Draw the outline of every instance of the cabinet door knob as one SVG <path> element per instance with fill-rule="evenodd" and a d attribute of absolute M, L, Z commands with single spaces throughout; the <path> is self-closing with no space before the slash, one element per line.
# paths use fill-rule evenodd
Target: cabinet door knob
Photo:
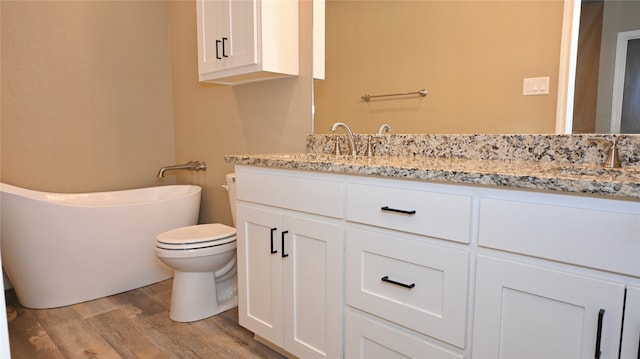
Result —
<path fill-rule="evenodd" d="M 285 253 L 285 235 L 289 232 L 287 231 L 282 231 L 281 235 L 281 239 L 282 249 L 281 257 L 284 258 L 289 256 L 289 254 Z"/>
<path fill-rule="evenodd" d="M 277 253 L 277 250 L 274 249 L 274 232 L 278 229 L 276 228 L 271 228 L 270 231 L 270 250 L 271 254 Z"/>
<path fill-rule="evenodd" d="M 396 285 L 404 288 L 411 289 L 415 287 L 415 283 L 407 284 L 399 282 L 389 279 L 389 277 L 387 276 L 385 276 L 381 278 L 381 281 Z"/>
<path fill-rule="evenodd" d="M 417 212 L 414 210 L 406 210 L 391 208 L 387 206 L 386 206 L 379 208 L 383 211 L 399 213 L 402 214 L 413 215 Z"/>
<path fill-rule="evenodd" d="M 601 339 L 602 333 L 603 319 L 605 311 L 605 309 L 600 309 L 599 311 L 597 323 L 597 333 L 594 358 L 596 359 L 600 359 L 601 353 Z"/>

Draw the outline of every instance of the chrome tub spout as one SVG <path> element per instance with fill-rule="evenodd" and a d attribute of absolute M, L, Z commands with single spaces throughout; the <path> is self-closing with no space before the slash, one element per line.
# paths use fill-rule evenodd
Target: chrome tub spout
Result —
<path fill-rule="evenodd" d="M 206 171 L 207 167 L 206 163 L 198 161 L 190 161 L 185 164 L 169 166 L 162 167 L 159 171 L 157 177 L 162 179 L 164 176 L 166 171 L 175 170 L 185 169 L 195 171 Z"/>

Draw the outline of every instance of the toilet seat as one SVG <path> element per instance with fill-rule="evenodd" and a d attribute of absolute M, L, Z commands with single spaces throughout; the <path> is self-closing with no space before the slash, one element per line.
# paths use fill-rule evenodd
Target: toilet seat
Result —
<path fill-rule="evenodd" d="M 207 248 L 224 245 L 236 241 L 236 229 L 219 223 L 205 224 L 182 227 L 162 233 L 157 236 L 156 247 L 166 250 L 190 250 Z"/>

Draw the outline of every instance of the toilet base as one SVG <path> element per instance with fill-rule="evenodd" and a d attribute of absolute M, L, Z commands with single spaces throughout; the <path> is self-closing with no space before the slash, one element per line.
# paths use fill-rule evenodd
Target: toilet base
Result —
<path fill-rule="evenodd" d="M 176 271 L 174 275 L 169 318 L 177 322 L 191 322 L 207 318 L 238 306 L 237 305 L 237 276 L 234 276 L 224 281 L 216 283 L 214 272 L 180 272 Z"/>

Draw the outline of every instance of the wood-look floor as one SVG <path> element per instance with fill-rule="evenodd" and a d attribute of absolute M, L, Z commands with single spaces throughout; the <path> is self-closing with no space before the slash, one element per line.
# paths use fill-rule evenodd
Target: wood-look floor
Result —
<path fill-rule="evenodd" d="M 213 317 L 190 323 L 177 323 L 169 319 L 169 310 L 172 280 L 168 280 L 153 285 L 108 297 L 61 308 L 32 310 L 20 306 L 12 289 L 5 292 L 12 359 L 64 358 L 145 358 L 269 358 L 280 359 L 284 357 L 253 339 L 253 334 L 238 325 L 237 308 Z"/>

